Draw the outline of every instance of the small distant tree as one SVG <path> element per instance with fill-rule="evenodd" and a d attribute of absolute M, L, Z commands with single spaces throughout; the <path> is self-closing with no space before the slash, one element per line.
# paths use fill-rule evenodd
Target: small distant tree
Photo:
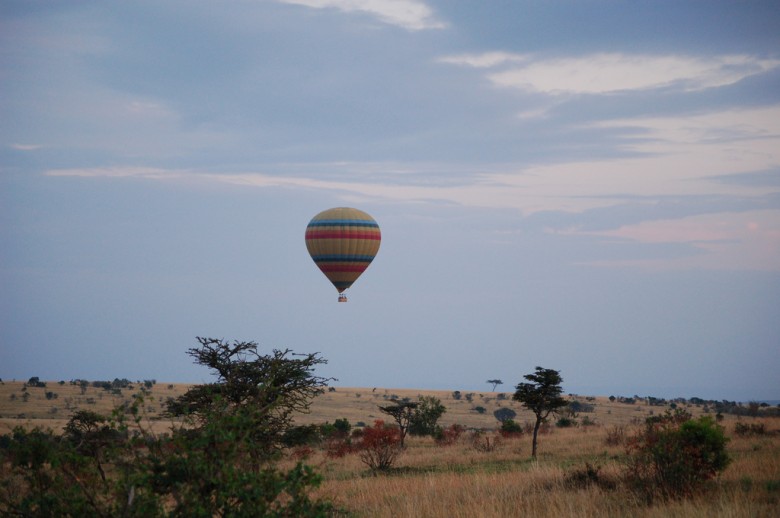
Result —
<path fill-rule="evenodd" d="M 28 379 L 27 385 L 31 387 L 43 388 L 46 387 L 46 383 L 41 381 L 40 381 L 39 377 L 35 376 Z"/>
<path fill-rule="evenodd" d="M 502 423 L 508 420 L 514 419 L 517 414 L 515 411 L 510 408 L 503 407 L 494 411 L 494 416 L 498 421 Z"/>
<path fill-rule="evenodd" d="M 567 405 L 567 401 L 561 396 L 562 392 L 561 384 L 563 380 L 558 371 L 537 366 L 534 373 L 523 376 L 529 382 L 517 384 L 513 399 L 520 402 L 535 414 L 536 418 L 533 431 L 532 446 L 532 458 L 537 456 L 537 439 L 539 428 L 550 414 Z"/>
<path fill-rule="evenodd" d="M 503 381 L 499 379 L 490 379 L 492 380 L 487 380 L 486 383 L 491 384 L 492 384 L 492 389 L 491 391 L 495 392 L 497 385 L 499 385 L 503 384 Z"/>

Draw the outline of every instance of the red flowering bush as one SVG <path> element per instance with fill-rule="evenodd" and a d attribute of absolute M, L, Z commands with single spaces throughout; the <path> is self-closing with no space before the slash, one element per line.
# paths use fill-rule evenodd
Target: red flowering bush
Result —
<path fill-rule="evenodd" d="M 382 420 L 376 420 L 374 426 L 364 428 L 362 436 L 357 444 L 353 445 L 359 454 L 361 461 L 374 470 L 385 470 L 390 468 L 401 452 L 401 435 L 399 429 L 396 427 L 386 425 Z"/>

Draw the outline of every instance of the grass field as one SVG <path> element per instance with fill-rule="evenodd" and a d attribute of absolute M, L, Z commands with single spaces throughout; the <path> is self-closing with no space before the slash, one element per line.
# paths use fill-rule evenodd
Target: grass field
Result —
<path fill-rule="evenodd" d="M 474 448 L 467 432 L 452 446 L 438 447 L 431 438 L 411 437 L 393 469 L 380 475 L 373 475 L 355 454 L 333 459 L 314 449 L 305 460 L 325 477 L 318 493 L 358 516 L 397 517 L 587 516 L 592 517 L 630 516 L 651 517 L 686 516 L 771 517 L 780 516 L 780 419 L 763 419 L 767 434 L 741 437 L 733 433 L 738 418 L 726 415 L 723 424 L 730 439 L 728 450 L 734 461 L 706 492 L 689 499 L 648 505 L 626 490 L 621 481 L 624 448 L 605 444 L 608 431 L 623 425 L 630 431 L 650 415 L 664 412 L 664 407 L 611 402 L 605 397 L 587 398 L 594 411 L 586 414 L 597 425 L 584 427 L 556 428 L 540 436 L 538 460 L 530 459 L 531 440 L 527 434 L 515 439 L 499 439 L 491 452 Z M 492 430 L 498 426 L 492 412 L 501 406 L 514 409 L 520 424 L 531 420 L 531 415 L 508 397 L 494 392 L 464 393 L 456 400 L 451 391 L 337 387 L 314 400 L 311 413 L 297 417 L 299 424 L 331 422 L 344 417 L 354 426 L 386 417 L 377 408 L 393 397 L 415 399 L 421 395 L 436 395 L 448 409 L 440 423 Z M 0 435 L 17 426 L 44 426 L 60 431 L 73 411 L 84 408 L 107 413 L 140 392 L 141 382 L 116 394 L 91 386 L 84 391 L 78 386 L 48 382 L 46 388 L 24 388 L 23 382 L 6 382 L 0 386 Z M 188 385 L 155 383 L 144 395 L 148 420 L 161 432 L 171 424 L 159 415 L 167 398 L 183 394 Z M 586 463 L 599 468 L 598 483 L 572 483 L 572 474 L 583 469 Z M 704 409 L 693 405 L 686 409 L 698 416 Z M 476 412 L 475 407 L 485 407 L 484 413 Z M 759 422 L 752 418 L 741 418 L 746 422 Z"/>
<path fill-rule="evenodd" d="M 117 394 L 89 385 L 84 391 L 77 385 L 48 381 L 45 388 L 25 387 L 24 381 L 5 381 L 0 386 L 0 433 L 5 433 L 18 424 L 27 427 L 42 425 L 57 430 L 61 429 L 76 409 L 87 409 L 107 414 L 116 407 L 132 400 L 134 395 L 140 395 L 143 391 L 147 416 L 161 427 L 167 423 L 160 415 L 168 398 L 175 398 L 184 393 L 191 385 L 181 384 L 156 383 L 145 389 L 143 382 L 135 383 Z M 420 396 L 436 396 L 448 409 L 440 421 L 443 426 L 459 424 L 469 428 L 494 429 L 498 424 L 492 413 L 498 408 L 507 407 L 517 412 L 516 422 L 531 421 L 533 416 L 518 403 L 511 400 L 511 393 L 489 392 L 462 392 L 460 399 L 455 399 L 452 391 L 402 389 L 333 387 L 332 391 L 327 391 L 313 401 L 310 413 L 298 416 L 296 420 L 299 424 L 321 423 L 345 417 L 354 425 L 361 422 L 371 425 L 375 419 L 386 417 L 378 410 L 378 406 L 389 404 L 392 397 L 416 399 Z M 610 401 L 605 397 L 597 397 L 588 402 L 594 405 L 594 412 L 585 415 L 602 425 L 631 424 L 655 413 L 663 412 L 664 408 L 639 404 L 631 405 Z M 694 416 L 701 412 L 701 408 L 689 407 Z M 478 413 L 477 407 L 485 408 L 484 413 Z M 587 401 L 584 396 L 576 399 Z M 47 399 L 47 393 L 54 394 Z"/>

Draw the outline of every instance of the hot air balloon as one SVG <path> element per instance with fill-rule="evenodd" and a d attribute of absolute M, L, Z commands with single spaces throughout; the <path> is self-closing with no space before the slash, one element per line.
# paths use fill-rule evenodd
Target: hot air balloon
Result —
<path fill-rule="evenodd" d="M 372 262 L 380 247 L 381 235 L 378 224 L 370 215 L 357 209 L 341 207 L 326 210 L 314 216 L 307 226 L 305 237 L 307 249 L 315 263 L 336 288 L 339 294 L 339 302 L 346 302 L 347 299 L 343 292 L 351 286 Z"/>

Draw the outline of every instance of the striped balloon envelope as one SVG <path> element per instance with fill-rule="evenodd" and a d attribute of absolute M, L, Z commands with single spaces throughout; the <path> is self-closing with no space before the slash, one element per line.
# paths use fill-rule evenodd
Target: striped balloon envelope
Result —
<path fill-rule="evenodd" d="M 307 226 L 305 240 L 308 251 L 315 263 L 335 287 L 339 293 L 339 302 L 345 302 L 346 298 L 342 293 L 351 286 L 366 269 L 375 257 L 380 247 L 381 233 L 377 222 L 368 214 L 357 209 L 340 207 L 326 210 L 314 216 Z"/>

